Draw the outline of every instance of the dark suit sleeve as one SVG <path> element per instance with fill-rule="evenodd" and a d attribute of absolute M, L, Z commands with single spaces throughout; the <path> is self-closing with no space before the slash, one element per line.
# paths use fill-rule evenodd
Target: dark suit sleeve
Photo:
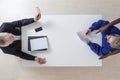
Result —
<path fill-rule="evenodd" d="M 35 60 L 35 57 L 37 57 L 26 53 L 19 50 L 17 51 L 12 55 L 14 55 L 26 60 Z"/>
<path fill-rule="evenodd" d="M 11 22 L 12 26 L 15 27 L 21 27 L 32 23 L 35 22 L 33 18 L 28 18 L 30 19 L 24 19 L 16 21 Z"/>
<path fill-rule="evenodd" d="M 16 31 L 16 27 L 19 28 L 17 27 L 21 28 L 21 27 L 32 23 L 35 22 L 33 18 L 28 18 L 30 19 L 24 19 L 16 21 L 10 22 L 6 22 L 2 24 L 0 28 L 0 32 L 6 32 L 10 33 L 15 32 Z M 11 32 L 11 31 L 12 31 L 13 32 Z"/>
<path fill-rule="evenodd" d="M 34 60 L 36 56 L 31 55 L 21 51 L 22 50 L 16 50 L 13 48 L 9 48 L 1 47 L 2 51 L 6 54 L 8 54 L 16 56 L 26 60 Z"/>

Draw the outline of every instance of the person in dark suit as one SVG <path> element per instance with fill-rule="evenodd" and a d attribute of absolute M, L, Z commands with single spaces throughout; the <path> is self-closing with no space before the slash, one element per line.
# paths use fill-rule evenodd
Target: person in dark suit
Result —
<path fill-rule="evenodd" d="M 38 21 L 41 17 L 40 9 L 37 7 L 36 6 L 36 10 L 37 12 L 34 18 L 29 18 L 15 21 L 11 22 L 6 22 L 1 25 L 0 30 L 0 47 L 4 53 L 12 55 L 17 56 L 23 59 L 30 60 L 34 61 L 34 60 L 41 64 L 45 64 L 46 63 L 46 59 L 44 58 L 39 58 L 36 56 L 31 55 L 26 53 L 22 51 L 21 50 L 21 38 L 20 40 L 21 32 L 21 27 L 32 23 Z"/>

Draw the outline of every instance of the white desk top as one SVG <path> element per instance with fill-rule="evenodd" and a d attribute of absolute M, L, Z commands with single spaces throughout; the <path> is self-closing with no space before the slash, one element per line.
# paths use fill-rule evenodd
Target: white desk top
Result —
<path fill-rule="evenodd" d="M 102 61 L 98 59 L 98 56 L 90 50 L 90 49 L 87 44 L 86 44 L 80 40 L 76 33 L 76 32 L 85 30 L 89 28 L 92 23 L 102 18 L 101 15 L 43 15 L 40 21 L 36 23 L 34 23 L 30 25 L 28 25 L 22 28 L 22 49 L 23 51 L 28 53 L 34 55 L 41 57 L 46 57 L 48 63 L 41 65 L 33 61 L 22 60 L 22 64 L 25 66 L 61 66 L 65 66 L 69 67 L 76 66 L 102 66 Z M 38 36 L 47 36 L 48 38 L 49 45 L 49 49 L 47 51 L 29 52 L 28 49 L 28 37 L 26 36 L 35 36 L 33 35 Z M 39 27 L 42 26 L 43 28 L 43 30 L 39 32 L 35 32 L 35 28 Z M 97 36 L 101 37 L 100 33 L 99 35 L 98 33 Z M 99 41 L 98 42 L 101 40 L 98 40 L 99 38 L 95 41 Z"/>

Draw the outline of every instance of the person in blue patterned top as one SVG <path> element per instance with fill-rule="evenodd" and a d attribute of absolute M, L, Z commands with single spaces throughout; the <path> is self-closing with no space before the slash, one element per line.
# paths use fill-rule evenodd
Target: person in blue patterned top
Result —
<path fill-rule="evenodd" d="M 111 22 L 104 20 L 98 20 L 98 21 L 93 23 L 89 28 L 86 33 L 86 35 L 90 34 L 92 31 L 97 30 L 99 31 L 97 33 L 101 32 L 102 36 L 102 46 L 99 45 L 99 44 L 92 42 L 88 39 L 85 40 L 85 41 L 93 52 L 97 54 L 97 55 L 101 57 L 98 59 L 103 59 L 111 55 L 113 55 L 119 53 L 120 53 L 120 29 L 113 25 L 119 24 L 117 23 L 120 23 L 120 18 L 117 19 Z"/>

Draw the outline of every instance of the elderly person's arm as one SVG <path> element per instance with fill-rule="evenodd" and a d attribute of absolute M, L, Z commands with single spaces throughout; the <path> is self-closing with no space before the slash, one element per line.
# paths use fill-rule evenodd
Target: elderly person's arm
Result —
<path fill-rule="evenodd" d="M 119 23 L 120 23 L 120 18 L 117 19 L 111 22 L 105 26 L 100 28 L 99 29 L 97 33 L 102 32 L 103 32 L 109 28 Z"/>
<path fill-rule="evenodd" d="M 100 57 L 99 59 L 103 59 L 112 55 L 114 55 L 120 53 L 120 49 L 116 50 L 107 54 Z"/>
<path fill-rule="evenodd" d="M 117 19 L 108 24 L 107 26 L 110 27 L 119 23 L 120 23 L 120 18 Z"/>

